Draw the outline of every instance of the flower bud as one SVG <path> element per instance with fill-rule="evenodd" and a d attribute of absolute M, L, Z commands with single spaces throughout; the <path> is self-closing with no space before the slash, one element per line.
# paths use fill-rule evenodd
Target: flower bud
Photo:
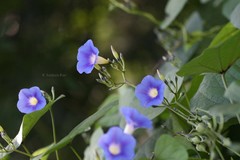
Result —
<path fill-rule="evenodd" d="M 101 67 L 97 64 L 94 65 L 95 69 L 100 70 L 101 70 Z"/>
<path fill-rule="evenodd" d="M 110 61 L 100 56 L 98 56 L 96 64 L 108 64 L 109 62 Z"/>
<path fill-rule="evenodd" d="M 164 75 L 161 74 L 159 70 L 157 70 L 157 72 L 159 79 L 161 79 L 163 82 L 165 79 Z"/>
<path fill-rule="evenodd" d="M 231 145 L 231 140 L 228 138 L 224 138 L 223 140 L 222 138 L 223 146 L 227 146 L 227 147 Z"/>
<path fill-rule="evenodd" d="M 207 121 L 211 119 L 211 118 L 206 115 L 202 115 L 204 116 L 201 116 L 201 118 L 203 121 Z"/>
<path fill-rule="evenodd" d="M 200 152 L 206 152 L 207 153 L 206 149 L 206 145 L 204 144 L 197 144 L 196 146 L 196 150 Z"/>
<path fill-rule="evenodd" d="M 116 60 L 120 59 L 119 58 L 119 55 L 113 47 L 111 45 L 111 50 L 113 55 Z"/>
<path fill-rule="evenodd" d="M 207 122 L 207 127 L 211 129 L 212 129 L 212 124 L 209 122 Z"/>
<path fill-rule="evenodd" d="M 203 123 L 198 123 L 195 129 L 196 129 L 196 131 L 200 133 L 204 133 L 206 128 L 206 125 Z"/>
<path fill-rule="evenodd" d="M 190 141 L 194 144 L 198 144 L 202 141 L 201 140 L 198 136 L 193 136 L 195 137 L 190 138 Z"/>

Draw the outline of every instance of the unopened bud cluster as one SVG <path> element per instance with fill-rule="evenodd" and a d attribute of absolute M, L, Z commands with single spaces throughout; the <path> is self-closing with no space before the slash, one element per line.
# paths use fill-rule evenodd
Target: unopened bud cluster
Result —
<path fill-rule="evenodd" d="M 212 157 L 214 157 L 215 153 L 214 151 L 218 142 L 221 142 L 221 145 L 226 146 L 230 146 L 231 142 L 229 138 L 226 138 L 221 135 L 221 132 L 223 127 L 221 123 L 221 121 L 217 121 L 217 118 L 214 116 L 209 115 L 211 114 L 206 115 L 206 114 L 201 116 L 195 113 L 192 113 L 189 117 L 187 122 L 193 126 L 193 128 L 189 134 L 185 135 L 184 135 L 195 147 L 197 151 L 206 153 L 211 154 Z"/>
<path fill-rule="evenodd" d="M 115 83 L 111 75 L 108 71 L 106 67 L 105 66 L 101 66 L 97 64 L 95 64 L 95 70 L 96 68 L 99 72 L 99 79 L 95 79 L 98 80 L 96 81 L 103 84 L 107 86 L 111 90 L 116 89 L 120 87 L 125 83 Z M 112 69 L 119 71 L 123 74 L 125 73 L 125 63 L 122 54 L 117 53 L 117 52 L 111 45 L 111 49 L 114 59 L 105 59 L 105 65 L 111 66 Z"/>

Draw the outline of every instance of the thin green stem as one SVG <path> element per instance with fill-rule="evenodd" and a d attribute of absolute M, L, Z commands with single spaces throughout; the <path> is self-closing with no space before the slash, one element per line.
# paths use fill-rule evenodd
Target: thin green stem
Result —
<path fill-rule="evenodd" d="M 52 100 L 55 100 L 55 91 L 53 86 L 51 89 L 52 96 Z"/>
<path fill-rule="evenodd" d="M 168 106 L 166 106 L 169 110 L 173 112 L 188 122 L 189 122 L 187 118 L 183 113 L 175 111 L 175 110 Z M 190 123 L 191 123 L 191 122 L 190 121 Z M 192 123 L 192 125 L 193 125 L 193 124 Z"/>
<path fill-rule="evenodd" d="M 78 159 L 78 160 L 82 160 L 80 156 L 77 152 L 74 147 L 70 146 L 71 149 L 75 155 Z"/>
<path fill-rule="evenodd" d="M 240 118 L 239 114 L 236 114 L 237 119 L 239 124 L 240 124 Z"/>
<path fill-rule="evenodd" d="M 183 87 L 185 94 L 184 92 L 184 96 L 186 100 L 188 106 L 190 107 L 190 101 L 186 93 L 187 93 L 186 89 L 187 88 Z"/>
<path fill-rule="evenodd" d="M 136 88 L 136 86 L 131 83 L 130 82 L 126 80 L 125 83 L 126 84 L 134 88 Z"/>
<path fill-rule="evenodd" d="M 23 152 L 19 150 L 14 150 L 14 152 L 24 155 L 30 157 L 32 157 L 32 155 L 28 153 Z"/>
<path fill-rule="evenodd" d="M 225 75 L 223 72 L 221 75 L 222 80 L 225 90 L 226 91 L 228 87 Z M 230 103 L 233 104 L 233 100 L 232 102 L 231 98 L 229 98 Z"/>
<path fill-rule="evenodd" d="M 215 146 L 217 153 L 218 151 L 219 157 L 220 155 L 221 160 L 225 160 L 218 146 L 217 145 Z"/>
<path fill-rule="evenodd" d="M 222 80 L 225 90 L 227 89 L 227 82 L 225 76 L 225 74 L 223 72 L 221 75 Z"/>
<path fill-rule="evenodd" d="M 220 133 L 222 132 L 224 125 L 224 118 L 222 114 L 220 114 L 219 117 L 219 126 L 217 132 Z"/>
<path fill-rule="evenodd" d="M 217 140 L 218 143 L 226 148 L 230 151 L 232 152 L 239 157 L 240 157 L 240 153 L 239 153 L 231 148 L 225 145 L 219 140 Z"/>
<path fill-rule="evenodd" d="M 126 7 L 126 6 L 119 2 L 115 0 L 109 0 L 112 5 L 126 12 L 127 13 L 135 15 L 141 16 L 146 18 L 153 23 L 158 26 L 162 23 L 161 22 L 157 20 L 154 16 L 146 12 L 145 12 L 131 8 Z"/>
<path fill-rule="evenodd" d="M 26 153 L 31 154 L 27 147 L 25 146 L 27 145 L 22 144 L 22 146 L 26 152 Z"/>
<path fill-rule="evenodd" d="M 225 90 L 226 90 L 228 86 L 227 83 L 225 76 L 225 74 L 221 74 L 222 79 Z M 240 118 L 238 114 L 236 114 L 237 119 L 240 125 Z M 233 102 L 231 98 L 229 98 L 231 104 L 233 104 Z"/>
<path fill-rule="evenodd" d="M 134 88 L 136 88 L 136 86 L 135 85 L 131 83 L 126 79 L 125 72 L 122 72 L 122 76 L 124 83 L 125 84 L 126 84 Z"/>
<path fill-rule="evenodd" d="M 56 143 L 56 131 L 55 127 L 54 116 L 52 110 L 53 109 L 48 110 L 50 111 L 52 125 L 53 135 L 53 139 L 55 145 Z M 59 157 L 57 149 L 55 152 L 56 155 L 56 159 L 59 160 Z"/>
<path fill-rule="evenodd" d="M 175 101 L 176 106 L 177 105 L 185 111 L 191 115 L 192 113 L 181 104 L 179 102 Z"/>
<path fill-rule="evenodd" d="M 58 101 L 60 99 L 65 97 L 66 96 L 62 94 L 54 100 L 54 102 Z"/>

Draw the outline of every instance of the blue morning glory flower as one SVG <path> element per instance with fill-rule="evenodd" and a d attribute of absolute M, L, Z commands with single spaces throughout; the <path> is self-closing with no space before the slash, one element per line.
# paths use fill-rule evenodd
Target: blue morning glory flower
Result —
<path fill-rule="evenodd" d="M 97 63 L 97 60 L 99 52 L 98 48 L 95 47 L 91 39 L 90 39 L 83 45 L 78 49 L 77 59 L 78 61 L 77 66 L 77 70 L 81 75 L 84 71 L 87 74 L 91 73 L 93 69 L 95 64 Z"/>
<path fill-rule="evenodd" d="M 30 113 L 35 111 L 40 110 L 46 105 L 46 100 L 42 94 L 39 88 L 35 86 L 28 89 L 26 88 L 20 90 L 19 95 L 18 94 L 19 99 L 17 103 L 17 108 L 18 108 L 20 112 L 25 113 Z"/>
<path fill-rule="evenodd" d="M 142 114 L 137 110 L 131 107 L 121 107 L 120 110 L 121 113 L 124 117 L 126 121 L 126 125 L 124 131 L 124 133 L 131 134 L 133 133 L 135 129 L 140 128 L 152 128 L 152 121 L 147 118 L 146 116 Z"/>
<path fill-rule="evenodd" d="M 99 142 L 99 146 L 103 149 L 106 160 L 133 160 L 135 154 L 134 151 L 136 145 L 136 141 L 133 136 L 123 133 L 122 129 L 118 127 L 111 127 L 108 132 L 100 137 Z"/>
<path fill-rule="evenodd" d="M 159 106 L 162 102 L 164 98 L 165 83 L 162 80 L 154 78 L 153 76 L 147 75 L 149 76 L 145 76 L 140 84 L 137 85 L 135 90 L 135 94 L 138 99 L 143 107 L 149 107 L 153 105 L 155 105 Z"/>

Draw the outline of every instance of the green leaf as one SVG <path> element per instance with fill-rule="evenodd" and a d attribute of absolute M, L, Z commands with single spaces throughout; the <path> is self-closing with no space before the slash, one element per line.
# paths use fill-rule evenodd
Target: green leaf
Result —
<path fill-rule="evenodd" d="M 240 93 L 239 95 L 240 91 L 240 81 L 236 81 L 232 83 L 231 83 L 225 92 L 224 96 L 228 98 L 230 100 L 232 100 L 236 102 L 240 102 Z"/>
<path fill-rule="evenodd" d="M 0 160 L 10 160 L 10 156 L 8 155 L 4 157 Z"/>
<path fill-rule="evenodd" d="M 213 106 L 220 104 L 223 105 L 228 104 L 231 102 L 225 97 L 224 96 L 225 90 L 222 80 L 221 75 L 217 74 L 206 74 L 201 84 L 200 85 L 198 90 L 194 96 L 191 100 L 191 106 L 193 110 L 197 108 L 201 108 L 207 110 Z M 234 81 L 240 80 L 240 60 L 239 60 L 226 72 L 225 76 L 228 84 L 232 83 Z"/>
<path fill-rule="evenodd" d="M 159 160 L 187 160 L 188 158 L 188 153 L 186 149 L 176 140 L 172 137 L 168 135 L 163 135 L 157 140 L 154 151 L 155 155 L 155 158 Z"/>
<path fill-rule="evenodd" d="M 184 7 L 187 1 L 188 0 L 169 0 L 166 6 L 165 11 L 165 12 L 167 16 L 164 20 L 161 25 L 161 28 L 164 29 L 168 27 L 175 19 Z"/>
<path fill-rule="evenodd" d="M 40 118 L 50 109 L 55 102 L 56 101 L 52 101 L 50 102 L 41 110 L 24 115 L 22 122 L 22 125 L 23 129 L 22 134 L 23 140 L 24 140 L 31 130 L 35 125 Z"/>
<path fill-rule="evenodd" d="M 106 115 L 100 119 L 97 123 L 98 126 L 107 127 L 116 126 L 114 125 L 119 125 L 119 120 L 120 122 L 121 118 L 118 112 L 118 107 L 117 109 L 117 113 L 114 113 L 112 114 L 108 112 L 107 114 L 109 115 Z M 113 108 L 116 109 L 116 107 Z"/>
<path fill-rule="evenodd" d="M 226 40 L 230 38 L 229 36 L 232 36 L 238 33 L 240 31 L 234 27 L 231 23 L 229 23 L 225 25 L 221 30 L 215 37 L 212 41 L 209 47 L 218 47 L 216 46 L 220 45 L 226 41 Z"/>
<path fill-rule="evenodd" d="M 108 127 L 116 125 L 119 125 L 119 123 L 121 119 L 119 112 L 119 104 L 116 104 L 116 106 L 114 106 L 102 117 L 97 121 L 96 125 L 99 126 L 104 127 Z M 119 95 L 117 94 L 115 95 L 119 97 Z"/>
<path fill-rule="evenodd" d="M 191 100 L 191 105 L 192 109 L 201 108 L 206 110 L 212 106 L 216 105 L 217 104 L 226 104 L 230 103 L 228 99 L 224 97 L 224 92 L 225 90 L 222 83 L 221 76 L 218 74 L 208 74 L 206 75 L 205 75 L 203 80 L 198 90 Z"/>
<path fill-rule="evenodd" d="M 135 158 L 137 160 L 142 160 L 143 158 L 147 158 L 148 160 L 153 156 L 153 152 L 156 142 L 159 137 L 159 135 L 166 133 L 166 132 L 163 128 L 159 128 L 154 130 L 153 131 L 153 132 L 149 138 L 145 141 L 143 142 L 145 143 L 141 144 L 141 147 L 139 147 L 136 153 Z"/>
<path fill-rule="evenodd" d="M 207 49 L 205 49 L 201 55 L 195 58 L 183 66 L 177 74 L 181 76 L 192 75 L 196 74 L 209 73 L 221 73 L 226 72 L 235 61 L 240 58 L 240 30 L 234 29 L 234 27 L 229 24 L 225 26 L 215 38 Z"/>
<path fill-rule="evenodd" d="M 41 154 L 41 156 L 43 156 L 51 153 L 58 149 L 62 148 L 68 144 L 78 135 L 82 133 L 92 125 L 101 117 L 114 106 L 116 106 L 118 103 L 118 96 L 114 95 L 113 96 L 109 96 L 103 103 L 100 107 L 100 109 L 96 112 L 83 121 L 74 128 L 70 133 L 60 140 L 60 141 L 49 148 L 48 149 L 44 154 Z"/>
<path fill-rule="evenodd" d="M 171 127 L 173 132 L 175 133 L 182 132 L 182 131 L 184 132 L 188 130 L 189 130 L 189 126 L 186 122 L 186 121 L 182 119 L 178 116 L 174 114 L 171 114 Z"/>
<path fill-rule="evenodd" d="M 186 133 L 188 132 L 190 128 L 188 124 L 186 123 L 187 122 L 175 114 L 171 114 L 171 118 L 170 120 L 172 132 L 175 133 L 183 132 Z M 180 143 L 182 145 L 188 150 L 192 150 L 195 151 L 195 149 L 191 143 L 184 137 L 179 135 L 175 136 L 174 139 Z"/>
<path fill-rule="evenodd" d="M 231 23 L 236 27 L 239 29 L 240 29 L 240 2 L 235 8 L 231 14 L 230 19 Z"/>

